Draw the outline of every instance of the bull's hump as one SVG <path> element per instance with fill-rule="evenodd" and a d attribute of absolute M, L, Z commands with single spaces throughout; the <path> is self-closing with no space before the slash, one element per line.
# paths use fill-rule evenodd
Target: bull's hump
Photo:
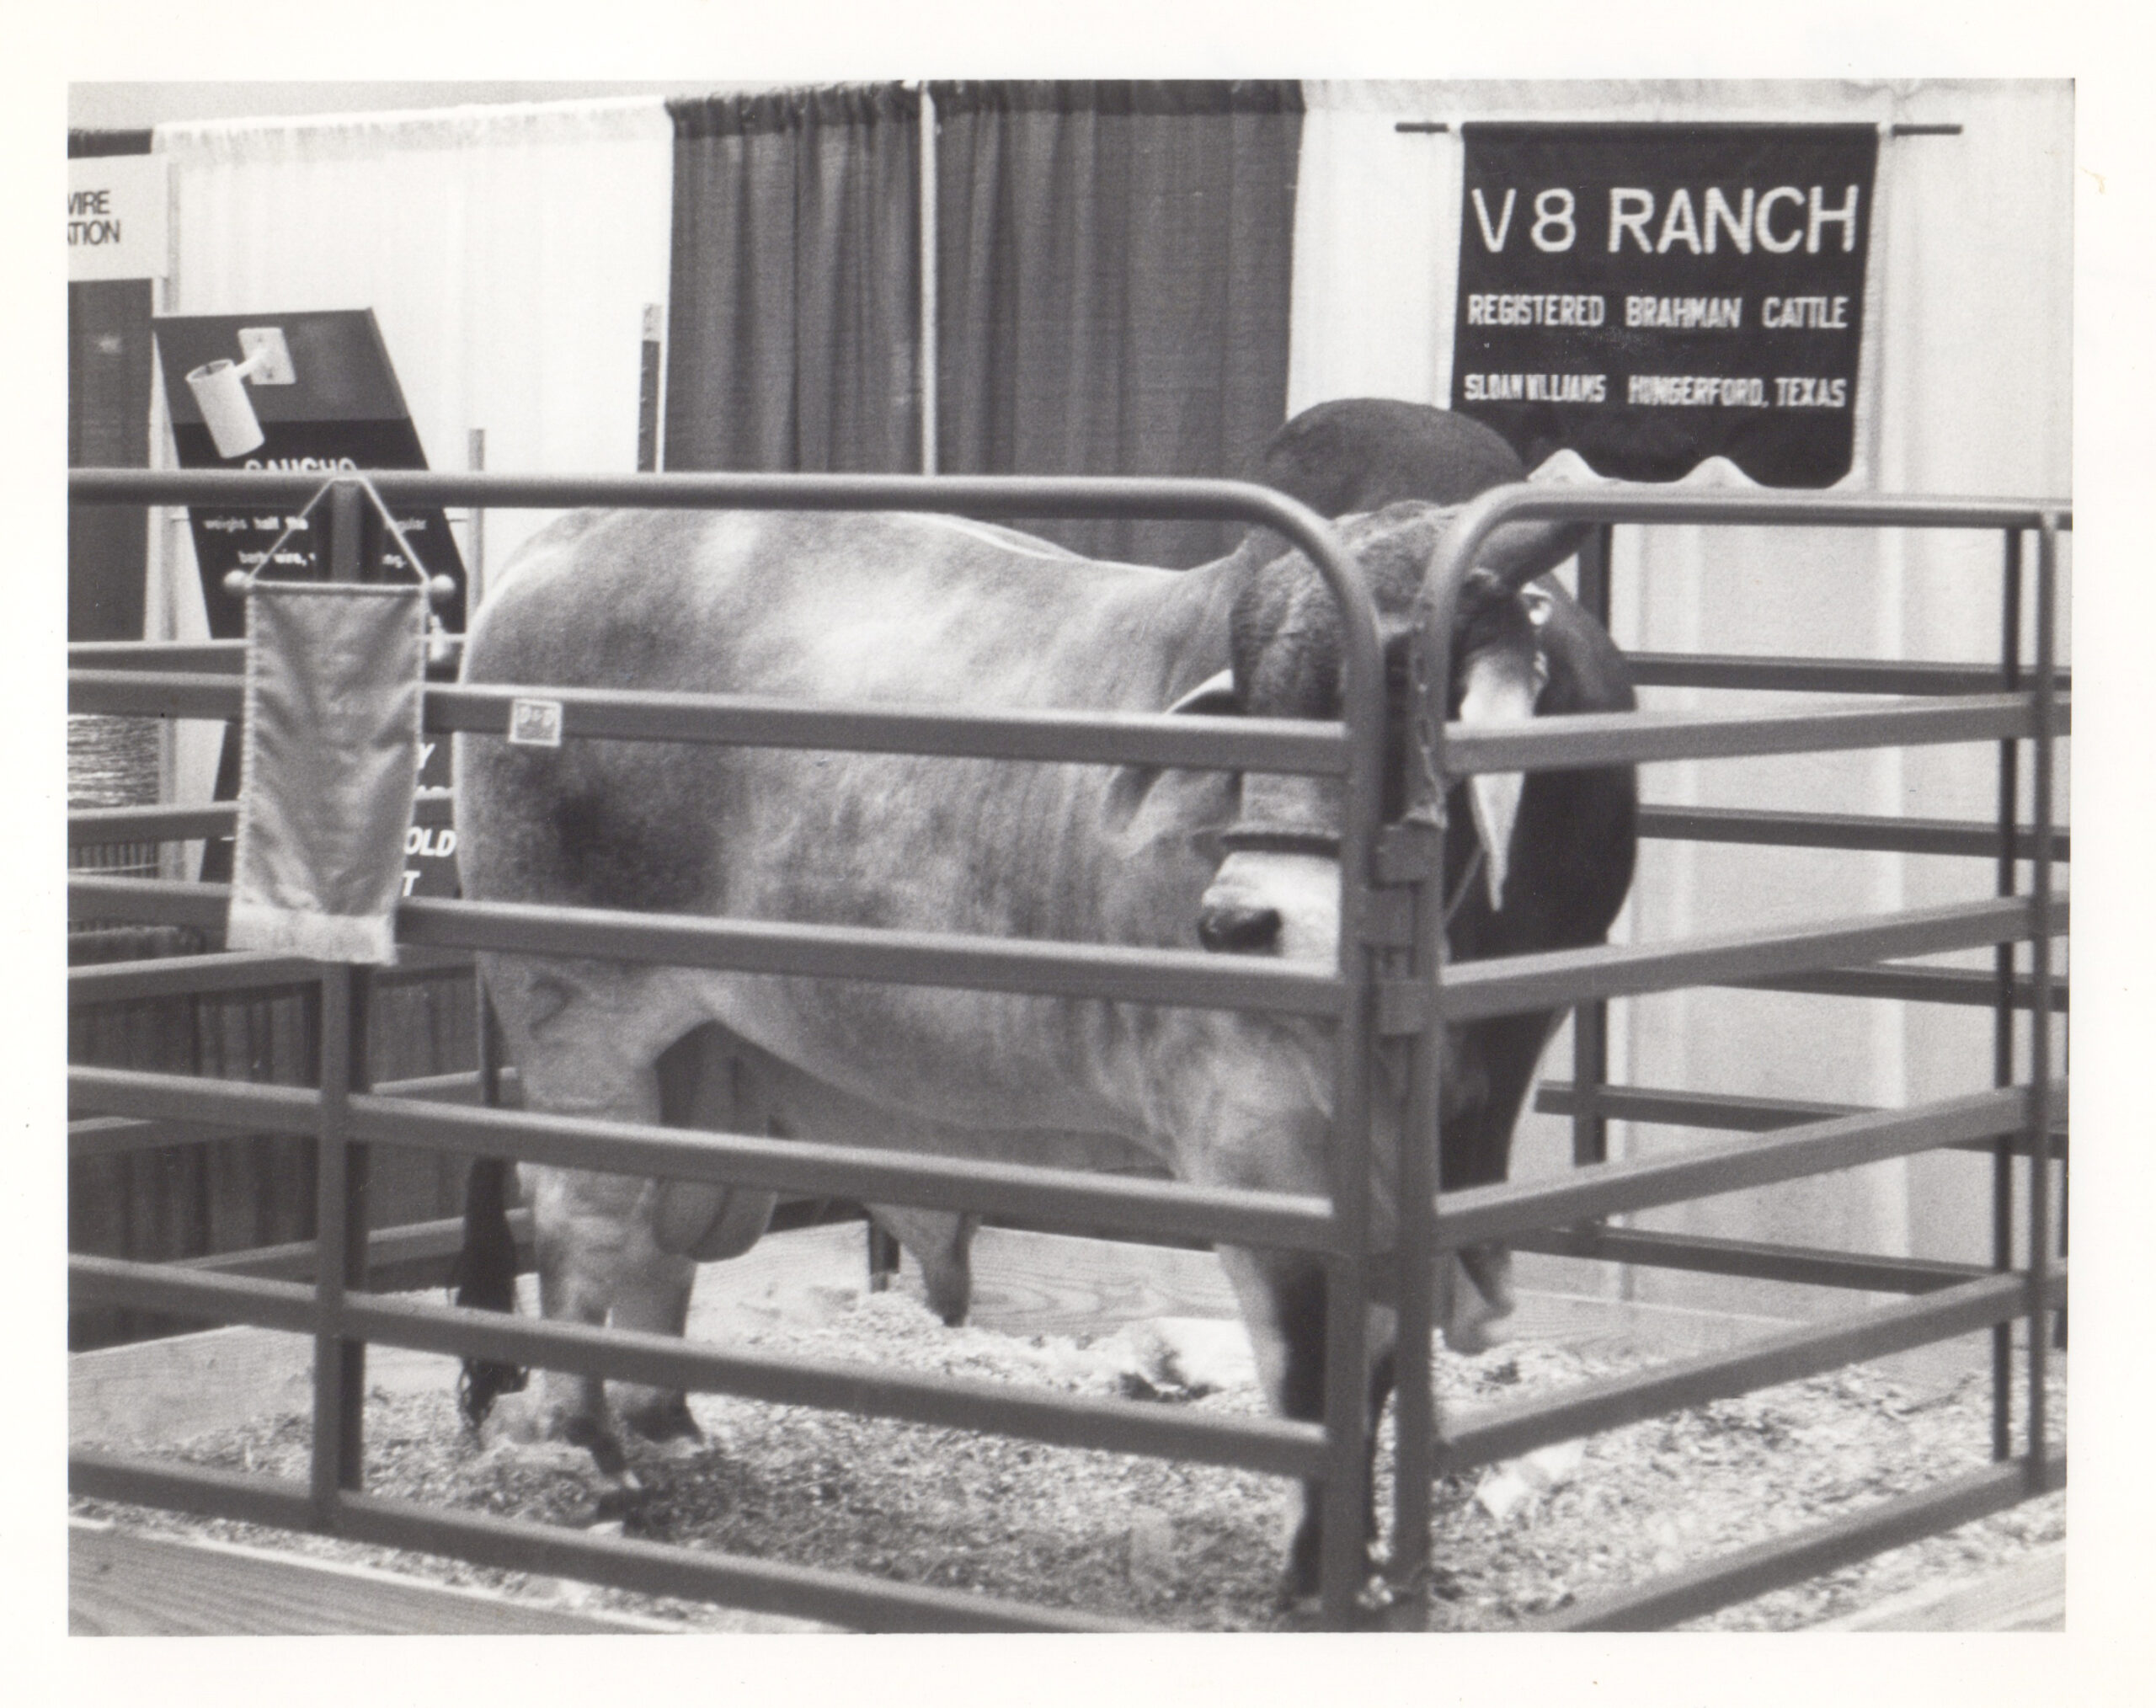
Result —
<path fill-rule="evenodd" d="M 728 626 L 743 638 L 736 654 L 747 688 L 783 694 L 990 707 L 1112 705 L 1149 697 L 1177 626 L 1157 619 L 1179 579 L 1170 571 L 1086 560 L 1009 530 L 936 515 L 767 516 L 745 548 L 713 563 Z"/>

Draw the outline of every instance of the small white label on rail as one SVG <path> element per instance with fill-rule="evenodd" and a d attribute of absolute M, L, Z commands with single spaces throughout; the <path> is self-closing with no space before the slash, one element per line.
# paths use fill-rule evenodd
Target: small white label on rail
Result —
<path fill-rule="evenodd" d="M 549 700 L 518 698 L 512 700 L 507 739 L 510 744 L 557 748 L 562 745 L 563 702 Z"/>

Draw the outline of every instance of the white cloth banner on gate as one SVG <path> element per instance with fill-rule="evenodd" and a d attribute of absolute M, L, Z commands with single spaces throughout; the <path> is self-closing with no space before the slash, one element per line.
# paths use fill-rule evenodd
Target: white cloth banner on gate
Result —
<path fill-rule="evenodd" d="M 2066 83 L 1308 83 L 1298 195 L 1290 335 L 1289 412 L 1335 398 L 1371 395 L 1445 405 L 1450 396 L 1461 222 L 1465 121 L 1876 123 L 1959 124 L 1958 136 L 1881 136 L 1870 250 L 1853 485 L 1878 491 L 2059 498 L 2070 494 L 2073 90 Z M 1993 534 L 1620 528 L 1612 574 L 1615 638 L 1634 649 L 1996 661 L 1999 641 L 1999 540 Z M 1622 1006 L 1613 1014 L 1612 1076 L 1631 1083 L 1885 1105 L 1989 1086 L 1988 1014 L 1743 991 L 1698 991 Z M 1646 940 L 1978 899 L 1992 893 L 1989 862 L 1648 841 L 1620 934 Z M 1946 1155 L 1663 1212 L 1657 1226 L 1988 1261 L 1989 1172 Z M 1655 766 L 1642 779 L 1647 799 L 1678 803 L 1988 819 L 1996 811 L 1994 750 L 1962 747 Z M 1567 1166 L 1565 1136 L 1532 1117 L 1522 1125 L 1529 1172 Z M 1725 1287 L 1654 1273 L 1642 1295 L 1720 1304 Z M 1648 691 L 1649 705 L 1703 704 L 1697 691 Z M 1721 694 L 1712 703 L 1737 710 L 1769 697 Z M 1632 1134 L 1649 1152 L 1672 1143 L 1667 1134 Z"/>
<path fill-rule="evenodd" d="M 403 886 L 404 849 L 419 772 L 428 590 L 423 585 L 257 582 L 248 595 L 244 734 L 236 853 L 227 930 L 228 947 L 297 955 L 323 962 L 395 963 L 394 912 Z"/>

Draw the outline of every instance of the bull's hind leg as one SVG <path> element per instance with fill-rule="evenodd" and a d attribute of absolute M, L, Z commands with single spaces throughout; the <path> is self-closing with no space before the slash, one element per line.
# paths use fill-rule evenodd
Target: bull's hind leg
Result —
<path fill-rule="evenodd" d="M 616 1287 L 611 1323 L 619 1328 L 680 1337 L 685 1333 L 696 1263 L 739 1255 L 760 1238 L 776 1199 L 773 1193 L 685 1182 L 654 1183 L 642 1224 L 647 1230 L 643 1245 L 621 1268 Z M 740 1093 L 738 1042 L 721 1027 L 709 1023 L 688 1033 L 661 1054 L 654 1064 L 660 1119 L 665 1125 L 718 1132 L 741 1131 L 747 1116 Z M 623 1423 L 648 1439 L 701 1438 L 702 1433 L 680 1391 L 621 1383 L 614 1395 Z"/>

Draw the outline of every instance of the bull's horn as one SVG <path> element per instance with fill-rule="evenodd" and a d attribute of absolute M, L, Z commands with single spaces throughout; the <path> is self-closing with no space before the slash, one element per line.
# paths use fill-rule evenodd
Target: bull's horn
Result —
<path fill-rule="evenodd" d="M 1578 552 L 1593 524 L 1584 522 L 1515 522 L 1499 527 L 1481 548 L 1477 566 L 1490 572 L 1509 590 L 1516 591 L 1527 583 L 1557 567 Z"/>
<path fill-rule="evenodd" d="M 1460 721 L 1464 724 L 1483 726 L 1531 720 L 1546 669 L 1538 647 L 1515 643 L 1491 646 L 1471 655 L 1465 662 Z M 1524 790 L 1524 777 L 1519 772 L 1480 773 L 1469 779 L 1468 790 L 1471 814 L 1484 855 L 1484 872 L 1492 911 L 1502 908 L 1510 844 Z"/>
<path fill-rule="evenodd" d="M 1238 709 L 1235 697 L 1232 670 L 1225 670 L 1203 681 L 1173 702 L 1166 709 L 1168 714 L 1231 714 Z"/>

